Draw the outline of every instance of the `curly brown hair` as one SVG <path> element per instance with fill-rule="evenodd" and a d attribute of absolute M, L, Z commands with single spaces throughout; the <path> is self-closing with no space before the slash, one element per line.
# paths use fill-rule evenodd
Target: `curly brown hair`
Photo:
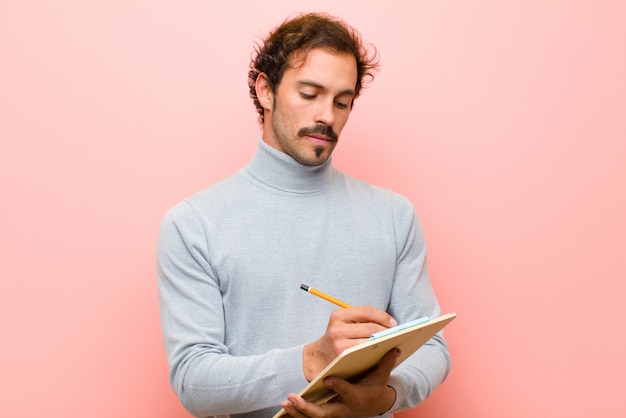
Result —
<path fill-rule="evenodd" d="M 364 83 L 373 80 L 375 72 L 379 67 L 377 50 L 371 45 L 369 49 L 364 45 L 358 32 L 341 20 L 322 13 L 307 13 L 286 21 L 277 28 L 260 44 L 256 45 L 251 61 L 248 76 L 248 84 L 251 97 L 259 114 L 259 120 L 262 125 L 264 121 L 264 110 L 257 97 L 255 84 L 260 72 L 265 74 L 274 93 L 281 80 L 284 72 L 292 62 L 295 53 L 299 56 L 304 56 L 311 50 L 315 48 L 322 48 L 337 53 L 349 53 L 355 57 L 357 68 L 357 79 L 354 98 L 358 97 Z"/>

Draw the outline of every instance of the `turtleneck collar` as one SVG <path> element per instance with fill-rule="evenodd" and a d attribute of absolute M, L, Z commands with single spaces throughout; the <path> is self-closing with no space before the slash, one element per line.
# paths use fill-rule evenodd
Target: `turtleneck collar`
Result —
<path fill-rule="evenodd" d="M 245 168 L 248 173 L 259 181 L 270 187 L 283 191 L 295 193 L 311 193 L 320 191 L 329 187 L 336 177 L 337 172 L 332 166 L 330 157 L 324 164 L 317 166 L 307 166 L 298 162 L 289 155 L 273 148 L 264 142 L 261 136 L 258 141 L 258 145 L 252 159 Z"/>

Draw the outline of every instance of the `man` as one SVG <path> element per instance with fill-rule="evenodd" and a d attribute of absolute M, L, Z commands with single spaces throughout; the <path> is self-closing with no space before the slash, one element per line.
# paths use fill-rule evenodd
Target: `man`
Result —
<path fill-rule="evenodd" d="M 444 380 L 449 370 L 449 355 L 442 335 L 437 335 L 391 373 L 398 353 L 392 350 L 363 380 L 352 384 L 335 377 L 325 381 L 338 395 L 330 402 L 320 406 L 306 402 L 296 394 L 343 350 L 362 342 L 373 333 L 423 316 L 436 317 L 441 313 L 427 274 L 423 235 L 411 203 L 399 195 L 344 175 L 333 167 L 331 156 L 365 79 L 377 68 L 376 57 L 365 49 L 358 34 L 346 24 L 327 15 L 306 14 L 288 21 L 275 30 L 256 51 L 249 75 L 249 87 L 262 124 L 262 136 L 251 162 L 239 172 L 174 206 L 163 219 L 158 248 L 158 272 L 162 325 L 172 385 L 184 406 L 195 416 L 271 417 L 283 406 L 292 417 L 392 416 L 392 412 L 417 406 Z M 299 290 L 303 282 L 349 302 L 354 308 L 342 309 Z"/>

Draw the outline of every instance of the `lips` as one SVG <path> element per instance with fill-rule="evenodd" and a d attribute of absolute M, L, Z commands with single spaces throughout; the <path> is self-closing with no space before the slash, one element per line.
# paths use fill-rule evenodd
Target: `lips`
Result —
<path fill-rule="evenodd" d="M 323 145 L 325 146 L 333 142 L 333 140 L 327 137 L 325 137 L 317 135 L 305 135 L 304 138 L 305 138 L 311 143 L 317 145 Z"/>
<path fill-rule="evenodd" d="M 325 141 L 327 141 L 329 142 L 334 140 L 330 138 L 325 136 L 319 135 L 304 135 L 306 136 L 313 139 Z"/>

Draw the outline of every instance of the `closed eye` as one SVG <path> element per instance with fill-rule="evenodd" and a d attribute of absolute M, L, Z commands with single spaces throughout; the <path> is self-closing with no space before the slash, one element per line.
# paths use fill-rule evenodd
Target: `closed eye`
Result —
<path fill-rule="evenodd" d="M 303 99 L 310 100 L 315 98 L 315 95 L 308 94 L 300 92 L 300 95 Z"/>

